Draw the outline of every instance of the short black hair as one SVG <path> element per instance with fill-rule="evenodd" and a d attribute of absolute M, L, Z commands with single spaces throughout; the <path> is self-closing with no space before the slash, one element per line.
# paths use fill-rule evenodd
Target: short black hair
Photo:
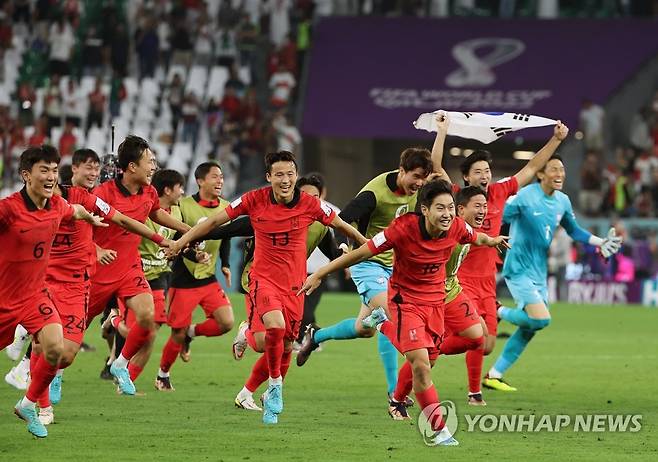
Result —
<path fill-rule="evenodd" d="M 563 159 L 559 154 L 555 153 L 548 159 L 548 161 L 540 168 L 539 172 L 544 172 L 547 165 L 551 160 L 558 160 L 564 164 Z"/>
<path fill-rule="evenodd" d="M 419 193 L 419 203 L 429 208 L 436 197 L 442 194 L 448 194 L 452 197 L 454 197 L 452 191 L 452 185 L 448 182 L 444 180 L 433 180 L 428 182 L 420 189 Z"/>
<path fill-rule="evenodd" d="M 401 154 L 400 159 L 400 166 L 407 172 L 419 168 L 423 169 L 426 176 L 433 172 L 433 163 L 431 159 L 431 152 L 425 148 L 415 147 L 405 149 Z"/>
<path fill-rule="evenodd" d="M 31 172 L 33 166 L 40 161 L 44 161 L 47 163 L 59 163 L 61 159 L 58 150 L 54 147 L 50 145 L 42 145 L 40 146 L 33 146 L 28 148 L 21 154 L 18 167 L 19 175 L 24 171 Z"/>
<path fill-rule="evenodd" d="M 299 177 L 296 184 L 296 187 L 300 188 L 303 186 L 308 185 L 316 187 L 321 195 L 323 192 L 325 187 L 325 183 L 324 179 L 320 173 L 315 172 Z"/>
<path fill-rule="evenodd" d="M 479 161 L 486 161 L 491 166 L 492 158 L 490 152 L 485 150 L 476 150 L 462 162 L 460 166 L 460 170 L 463 176 L 467 176 L 468 175 L 473 164 Z"/>
<path fill-rule="evenodd" d="M 60 184 L 63 185 L 72 185 L 72 179 L 73 175 L 72 166 L 70 165 L 63 165 L 57 170 L 59 170 Z"/>
<path fill-rule="evenodd" d="M 151 184 L 157 190 L 158 196 L 163 196 L 165 188 L 169 188 L 173 189 L 177 184 L 183 186 L 184 186 L 185 180 L 182 174 L 175 170 L 169 169 L 162 169 L 155 172 L 152 178 Z"/>
<path fill-rule="evenodd" d="M 222 170 L 220 165 L 216 162 L 212 161 L 208 161 L 200 164 L 196 167 L 194 174 L 196 180 L 205 179 L 205 178 L 213 167 L 216 167 Z"/>
<path fill-rule="evenodd" d="M 270 153 L 265 154 L 265 165 L 267 173 L 271 173 L 272 165 L 277 162 L 291 162 L 295 165 L 295 170 L 299 170 L 295 156 L 292 152 L 283 150 L 285 151 L 281 151 Z"/>
<path fill-rule="evenodd" d="M 96 162 L 100 164 L 100 158 L 97 153 L 93 150 L 88 148 L 83 148 L 75 151 L 72 157 L 72 165 L 77 166 L 90 160 L 93 162 Z"/>
<path fill-rule="evenodd" d="M 455 198 L 456 206 L 466 206 L 469 202 L 472 197 L 479 195 L 483 195 L 487 200 L 488 198 L 487 193 L 481 187 L 477 186 L 467 186 L 459 190 Z"/>
<path fill-rule="evenodd" d="M 128 135 L 118 147 L 117 154 L 118 152 L 118 163 L 120 168 L 125 172 L 131 162 L 134 163 L 138 163 L 142 156 L 144 151 L 149 148 L 148 142 L 144 139 L 138 136 L 132 135 Z"/>

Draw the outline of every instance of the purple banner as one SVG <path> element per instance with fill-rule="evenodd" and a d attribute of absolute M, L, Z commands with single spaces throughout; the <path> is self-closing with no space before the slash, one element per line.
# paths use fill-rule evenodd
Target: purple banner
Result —
<path fill-rule="evenodd" d="M 647 60 L 658 53 L 658 21 L 625 20 L 607 21 L 570 20 L 540 21 L 395 18 L 326 18 L 318 24 L 314 35 L 302 130 L 309 135 L 370 138 L 428 137 L 428 133 L 413 129 L 412 122 L 420 113 L 440 109 L 459 111 L 497 111 L 527 113 L 563 120 L 575 129 L 582 99 L 588 97 L 601 104 Z"/>

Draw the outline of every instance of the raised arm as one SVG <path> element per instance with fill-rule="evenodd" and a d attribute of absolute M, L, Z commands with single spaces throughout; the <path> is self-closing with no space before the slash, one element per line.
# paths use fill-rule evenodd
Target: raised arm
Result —
<path fill-rule="evenodd" d="M 112 222 L 132 233 L 139 235 L 160 245 L 164 240 L 162 236 L 155 232 L 144 224 L 121 213 L 117 210 L 114 214 L 111 219 Z"/>
<path fill-rule="evenodd" d="M 297 294 L 304 292 L 308 295 L 312 293 L 320 284 L 322 279 L 332 272 L 349 267 L 367 259 L 374 255 L 366 243 L 360 247 L 343 255 L 317 270 L 317 271 L 308 277 Z"/>
<path fill-rule="evenodd" d="M 555 152 L 561 143 L 567 136 L 570 129 L 559 120 L 554 128 L 554 134 L 539 152 L 518 172 L 514 175 L 520 188 L 530 183 L 535 177 L 537 172 L 541 170 Z"/>
<path fill-rule="evenodd" d="M 171 249 L 175 252 L 179 251 L 190 243 L 194 241 L 202 239 L 205 236 L 215 227 L 220 226 L 227 223 L 230 219 L 225 209 L 218 213 L 199 223 L 183 234 L 183 236 L 172 244 Z"/>
<path fill-rule="evenodd" d="M 449 176 L 443 167 L 442 162 L 444 150 L 444 145 L 450 121 L 445 113 L 440 113 L 436 115 L 437 131 L 436 137 L 432 149 L 431 156 L 434 172 L 433 179 L 441 179 L 452 183 Z"/>
<path fill-rule="evenodd" d="M 177 231 L 181 233 L 185 233 L 191 229 L 191 227 L 175 218 L 168 213 L 161 209 L 157 209 L 151 213 L 149 217 L 156 223 L 166 227 Z"/>
<path fill-rule="evenodd" d="M 73 219 L 79 220 L 83 220 L 95 226 L 100 227 L 107 227 L 110 225 L 103 222 L 103 218 L 95 215 L 87 211 L 82 205 L 76 204 L 72 204 L 71 206 L 74 210 L 73 215 Z"/>

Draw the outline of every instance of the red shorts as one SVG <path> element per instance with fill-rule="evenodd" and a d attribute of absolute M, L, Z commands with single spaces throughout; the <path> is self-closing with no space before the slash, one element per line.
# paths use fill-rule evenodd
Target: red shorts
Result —
<path fill-rule="evenodd" d="M 460 284 L 467 296 L 475 306 L 478 312 L 485 322 L 489 335 L 494 337 L 497 333 L 497 315 L 496 292 L 496 285 L 495 276 L 483 278 L 471 278 L 460 280 Z"/>
<path fill-rule="evenodd" d="M 169 288 L 169 312 L 167 323 L 171 328 L 181 328 L 188 327 L 192 322 L 192 314 L 195 308 L 200 304 L 207 318 L 211 318 L 214 311 L 222 307 L 231 306 L 231 304 L 218 282 L 214 282 L 204 286 L 195 288 Z"/>
<path fill-rule="evenodd" d="M 391 316 L 390 320 L 395 324 L 399 351 L 404 354 L 409 351 L 426 348 L 430 354 L 430 359 L 438 357 L 438 349 L 444 337 L 444 304 L 425 305 L 395 300 L 396 295 L 389 299 L 388 305 Z"/>
<path fill-rule="evenodd" d="M 254 307 L 251 296 L 249 294 L 245 294 L 245 301 L 246 319 L 249 325 L 249 329 L 252 333 L 261 332 L 265 332 L 265 327 L 260 317 L 258 316 L 254 316 Z"/>
<path fill-rule="evenodd" d="M 119 300 L 124 300 L 145 293 L 151 293 L 150 287 L 140 266 L 134 266 L 119 280 L 108 284 L 95 282 L 93 278 L 91 283 L 89 307 L 87 314 L 87 325 L 90 325 L 94 318 L 103 312 L 112 298 Z"/>
<path fill-rule="evenodd" d="M 43 290 L 24 303 L 8 307 L 0 306 L 0 350 L 13 343 L 15 328 L 20 323 L 30 334 L 34 336 L 45 326 L 52 323 L 61 324 L 60 318 L 53 301 L 47 291 Z"/>
<path fill-rule="evenodd" d="M 162 325 L 167 323 L 167 315 L 165 299 L 165 293 L 164 289 L 152 289 L 154 305 L 154 321 L 158 324 Z M 123 318 L 126 325 L 129 329 L 132 327 L 135 322 L 135 316 L 133 311 L 129 309 L 121 299 L 117 301 L 119 312 Z"/>
<path fill-rule="evenodd" d="M 480 316 L 475 306 L 462 290 L 455 299 L 445 305 L 444 322 L 446 334 L 456 334 L 477 324 L 480 324 Z"/>
<path fill-rule="evenodd" d="M 60 317 L 63 329 L 63 334 L 64 338 L 80 345 L 82 343 L 86 329 L 86 318 L 89 299 L 90 281 L 70 282 L 61 282 L 48 279 L 47 284 L 51 297 L 54 302 Z"/>
<path fill-rule="evenodd" d="M 250 280 L 249 293 L 251 313 L 247 313 L 251 332 L 261 332 L 265 331 L 265 327 L 261 318 L 268 312 L 273 311 L 281 311 L 284 317 L 286 329 L 285 338 L 291 340 L 296 339 L 299 333 L 304 310 L 304 295 L 297 296 L 293 293 L 284 293 L 279 289 L 260 281 Z"/>

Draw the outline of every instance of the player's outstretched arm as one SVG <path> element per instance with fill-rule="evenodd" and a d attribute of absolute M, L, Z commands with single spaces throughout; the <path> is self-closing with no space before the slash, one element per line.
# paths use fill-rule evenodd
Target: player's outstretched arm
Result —
<path fill-rule="evenodd" d="M 166 227 L 177 231 L 181 233 L 185 233 L 191 229 L 189 225 L 178 220 L 162 209 L 158 209 L 152 212 L 149 216 L 154 222 L 161 225 Z"/>
<path fill-rule="evenodd" d="M 620 251 L 623 240 L 621 236 L 617 236 L 615 228 L 611 227 L 608 232 L 606 237 L 602 238 L 592 234 L 588 231 L 582 228 L 577 222 L 570 203 L 560 223 L 570 237 L 577 241 L 599 247 L 601 255 L 605 258 L 609 258 Z"/>
<path fill-rule="evenodd" d="M 190 243 L 201 239 L 205 236 L 215 227 L 220 226 L 228 222 L 230 219 L 226 211 L 223 210 L 218 213 L 199 223 L 183 234 L 181 238 L 173 242 L 170 248 L 173 252 L 178 252 Z"/>
<path fill-rule="evenodd" d="M 511 248 L 508 242 L 509 236 L 503 236 L 491 237 L 486 234 L 482 233 L 477 233 L 475 244 L 479 246 L 498 247 Z"/>
<path fill-rule="evenodd" d="M 557 121 L 553 135 L 540 151 L 515 175 L 514 174 L 520 188 L 532 182 L 535 177 L 537 172 L 541 170 L 555 152 L 563 140 L 567 137 L 569 128 L 560 121 Z"/>
<path fill-rule="evenodd" d="M 155 232 L 142 223 L 127 216 L 118 211 L 117 210 L 110 220 L 114 223 L 130 232 L 141 236 L 147 239 L 149 239 L 158 244 L 162 244 L 166 241 L 164 237 Z"/>
<path fill-rule="evenodd" d="M 444 150 L 444 146 L 450 121 L 448 117 L 445 113 L 440 113 L 436 115 L 437 133 L 431 152 L 431 159 L 433 164 L 434 174 L 432 175 L 432 179 L 441 179 L 452 183 L 450 177 L 442 166 L 442 162 Z"/>
<path fill-rule="evenodd" d="M 95 226 L 100 227 L 107 227 L 110 225 L 103 222 L 103 218 L 95 215 L 87 211 L 82 205 L 76 204 L 72 204 L 73 210 L 74 208 L 73 218 L 77 220 L 83 220 Z"/>
<path fill-rule="evenodd" d="M 346 222 L 337 215 L 330 224 L 331 227 L 339 231 L 344 235 L 349 238 L 361 245 L 366 244 L 367 240 L 358 230 Z"/>
<path fill-rule="evenodd" d="M 322 267 L 308 277 L 296 295 L 299 295 L 304 292 L 309 295 L 319 286 L 323 278 L 335 271 L 346 268 L 372 257 L 374 255 L 366 243 L 360 247 L 334 260 Z"/>

